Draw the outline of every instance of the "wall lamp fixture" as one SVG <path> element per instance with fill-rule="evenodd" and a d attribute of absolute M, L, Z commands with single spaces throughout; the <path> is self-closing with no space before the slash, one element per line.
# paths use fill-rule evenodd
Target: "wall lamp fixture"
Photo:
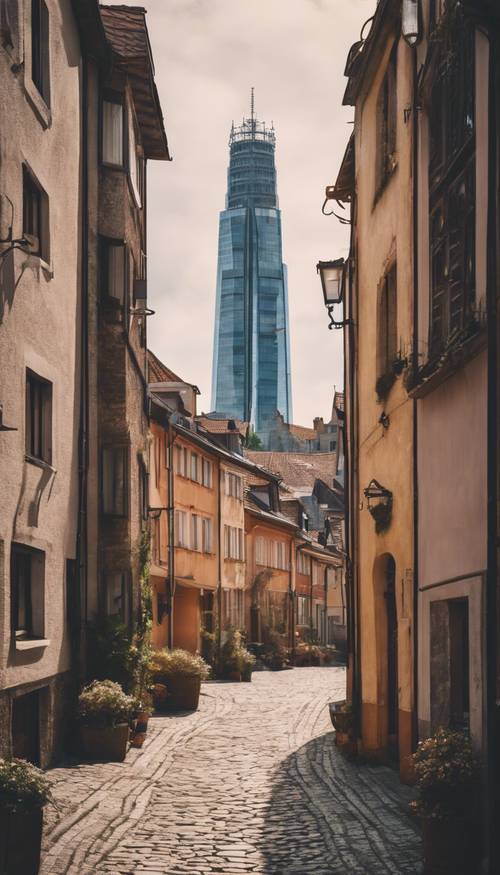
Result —
<path fill-rule="evenodd" d="M 375 522 L 376 533 L 380 533 L 384 531 L 389 527 L 392 517 L 393 493 L 379 483 L 376 479 L 372 479 L 368 486 L 364 490 L 364 494 L 367 500 L 368 510 Z"/>
<path fill-rule="evenodd" d="M 167 506 L 165 507 L 148 507 L 147 512 L 150 517 L 154 519 L 158 519 L 163 511 L 168 511 L 173 508 Z"/>
<path fill-rule="evenodd" d="M 330 261 L 319 261 L 316 267 L 317 273 L 320 274 L 325 306 L 326 307 L 330 318 L 329 329 L 339 329 L 352 323 L 351 318 L 336 321 L 333 316 L 334 307 L 343 304 L 347 262 L 342 258 Z"/>

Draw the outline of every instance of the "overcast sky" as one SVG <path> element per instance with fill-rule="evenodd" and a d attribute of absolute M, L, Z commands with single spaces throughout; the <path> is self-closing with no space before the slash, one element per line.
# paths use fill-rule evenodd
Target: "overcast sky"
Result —
<path fill-rule="evenodd" d="M 249 112 L 250 88 L 254 86 L 257 118 L 275 125 L 277 140 L 276 159 L 283 232 L 283 261 L 288 264 L 294 421 L 309 425 L 315 415 L 329 416 L 334 384 L 342 384 L 341 332 L 328 331 L 319 278 L 314 270 L 318 260 L 347 255 L 348 230 L 333 217 L 325 218 L 321 213 L 325 185 L 334 182 L 352 126 L 353 108 L 341 106 L 346 80 L 343 74 L 348 47 L 357 39 L 362 25 L 374 10 L 375 0 L 144 0 L 159 90 L 173 162 L 148 162 L 148 289 L 150 304 L 157 314 L 148 321 L 149 346 L 170 368 L 200 387 L 199 412 L 210 410 L 212 354 L 219 211 L 224 208 L 228 154 L 228 136 L 233 118 L 237 122 Z"/>

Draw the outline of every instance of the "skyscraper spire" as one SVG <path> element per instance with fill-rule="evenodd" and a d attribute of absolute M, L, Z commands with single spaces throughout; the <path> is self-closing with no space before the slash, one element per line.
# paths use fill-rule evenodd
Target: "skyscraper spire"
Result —
<path fill-rule="evenodd" d="M 251 90 L 251 122 L 252 132 L 256 131 L 255 130 L 255 123 L 254 102 L 254 88 L 252 85 Z"/>

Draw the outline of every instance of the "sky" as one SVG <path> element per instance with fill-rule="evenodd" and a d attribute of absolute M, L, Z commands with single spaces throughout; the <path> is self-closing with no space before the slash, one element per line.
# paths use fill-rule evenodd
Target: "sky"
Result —
<path fill-rule="evenodd" d="M 224 208 L 228 159 L 228 138 L 232 120 L 238 123 L 249 111 L 251 86 L 255 87 L 255 110 L 260 121 L 274 122 L 277 140 L 276 157 L 279 202 L 282 213 L 283 259 L 288 268 L 294 422 L 309 426 L 316 415 L 329 419 L 334 387 L 342 388 L 342 331 L 329 331 L 316 262 L 348 255 L 348 227 L 321 213 L 325 186 L 335 180 L 352 127 L 353 107 L 341 107 L 345 86 L 344 67 L 349 46 L 358 39 L 361 27 L 374 11 L 375 0 L 144 0 L 159 92 L 173 162 L 148 162 L 148 303 L 156 312 L 148 321 L 148 344 L 155 354 L 184 379 L 200 387 L 199 412 L 211 410 L 211 377 L 219 212 Z"/>

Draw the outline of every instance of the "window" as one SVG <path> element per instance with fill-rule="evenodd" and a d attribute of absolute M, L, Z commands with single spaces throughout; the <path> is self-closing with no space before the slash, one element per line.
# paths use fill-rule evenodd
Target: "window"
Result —
<path fill-rule="evenodd" d="M 191 480 L 198 482 L 199 478 L 198 470 L 199 466 L 199 456 L 195 453 L 191 453 L 191 461 L 190 474 Z"/>
<path fill-rule="evenodd" d="M 192 513 L 191 518 L 191 543 L 190 545 L 192 550 L 198 551 L 201 549 L 200 530 L 200 519 L 198 515 Z"/>
<path fill-rule="evenodd" d="M 262 537 L 258 537 L 256 540 L 256 563 L 262 565 L 267 565 L 267 544 L 266 540 Z"/>
<path fill-rule="evenodd" d="M 202 549 L 204 553 L 212 553 L 212 520 L 203 517 L 202 522 Z"/>
<path fill-rule="evenodd" d="M 223 589 L 222 594 L 222 612 L 223 626 L 225 629 L 230 628 L 243 628 L 244 622 L 244 594 L 242 589 Z"/>
<path fill-rule="evenodd" d="M 432 357 L 438 357 L 451 338 L 456 337 L 473 321 L 475 304 L 475 179 L 474 56 L 474 28 L 465 24 L 458 10 L 449 39 L 452 49 L 443 48 L 435 64 L 435 78 L 430 88 L 429 117 L 430 150 L 429 175 L 430 281 L 431 285 L 429 346 Z"/>
<path fill-rule="evenodd" d="M 376 196 L 381 193 L 397 164 L 396 151 L 396 136 L 397 114 L 396 89 L 397 42 L 391 53 L 390 60 L 379 91 L 377 102 L 377 130 L 376 169 L 376 182 L 375 186 Z"/>
<path fill-rule="evenodd" d="M 103 100 L 102 107 L 102 161 L 107 164 L 120 167 L 124 167 L 124 107 L 122 101 L 118 98 L 108 98 Z"/>
<path fill-rule="evenodd" d="M 117 617 L 127 626 L 130 624 L 131 609 L 130 588 L 130 575 L 128 571 L 105 573 L 105 586 L 106 608 L 107 615 Z"/>
<path fill-rule="evenodd" d="M 225 491 L 227 495 L 242 500 L 243 496 L 243 482 L 240 476 L 230 472 L 226 472 Z"/>
<path fill-rule="evenodd" d="M 127 509 L 127 447 L 103 447 L 102 452 L 102 510 L 104 514 L 119 516 L 125 516 Z"/>
<path fill-rule="evenodd" d="M 177 447 L 177 474 L 184 477 L 188 477 L 189 473 L 188 450 L 184 447 Z"/>
<path fill-rule="evenodd" d="M 224 528 L 224 554 L 225 558 L 239 560 L 243 560 L 244 556 L 243 530 L 239 528 L 225 525 Z"/>
<path fill-rule="evenodd" d="M 44 631 L 44 553 L 14 542 L 11 549 L 11 590 L 12 630 L 17 640 L 27 639 L 35 637 L 42 638 Z"/>
<path fill-rule="evenodd" d="M 32 0 L 31 11 L 32 68 L 31 74 L 33 82 L 46 104 L 50 106 L 50 76 L 49 53 L 49 14 L 44 0 Z"/>
<path fill-rule="evenodd" d="M 48 198 L 41 186 L 37 183 L 27 167 L 23 165 L 23 236 L 29 239 L 31 254 L 42 256 L 47 262 L 49 260 L 48 237 Z"/>
<path fill-rule="evenodd" d="M 202 485 L 208 488 L 212 488 L 212 464 L 208 459 L 203 458 L 202 463 Z"/>
<path fill-rule="evenodd" d="M 188 548 L 189 546 L 188 517 L 187 513 L 183 511 L 177 510 L 175 512 L 175 540 L 176 546 Z"/>
<path fill-rule="evenodd" d="M 279 541 L 272 541 L 272 560 L 271 565 L 276 568 L 282 570 L 288 570 L 288 560 L 285 542 Z"/>
<path fill-rule="evenodd" d="M 300 595 L 297 598 L 297 608 L 296 621 L 297 625 L 310 625 L 310 601 L 309 597 Z"/>
<path fill-rule="evenodd" d="M 26 374 L 26 456 L 44 461 L 48 464 L 52 464 L 52 384 L 28 370 Z"/>
<path fill-rule="evenodd" d="M 388 375 L 393 375 L 393 365 L 397 356 L 397 269 L 394 263 L 384 277 L 379 290 L 378 323 L 377 370 L 377 378 Z"/>
<path fill-rule="evenodd" d="M 310 556 L 306 555 L 300 550 L 298 554 L 297 566 L 298 572 L 305 575 L 310 575 L 311 567 L 311 560 Z"/>
<path fill-rule="evenodd" d="M 123 241 L 103 237 L 101 240 L 101 297 L 108 303 L 114 304 L 116 306 L 123 306 L 126 299 L 126 288 L 127 284 L 126 273 L 126 247 Z"/>

